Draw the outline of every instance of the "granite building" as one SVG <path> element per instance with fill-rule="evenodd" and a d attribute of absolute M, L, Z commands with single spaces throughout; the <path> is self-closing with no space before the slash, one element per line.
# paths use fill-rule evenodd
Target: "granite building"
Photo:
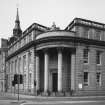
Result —
<path fill-rule="evenodd" d="M 5 92 L 6 90 L 6 62 L 5 62 L 7 55 L 8 48 L 7 47 L 8 40 L 2 38 L 1 41 L 0 55 L 0 92 Z"/>
<path fill-rule="evenodd" d="M 20 93 L 29 94 L 45 95 L 58 96 L 82 95 L 105 95 L 105 24 L 79 18 L 75 18 L 66 28 L 62 30 L 53 23 L 52 27 L 48 27 L 35 23 L 34 23 L 30 26 L 23 32 L 22 31 L 20 27 L 20 22 L 18 12 L 18 8 L 17 10 L 17 14 L 15 24 L 15 26 L 13 30 L 13 37 L 12 35 L 8 41 L 8 55 L 6 59 L 6 66 L 7 84 L 7 88 L 8 92 L 17 92 L 18 86 L 18 84 L 13 85 L 14 77 L 17 73 L 18 74 L 22 75 L 22 80 L 23 80 L 21 84 L 19 84 L 19 89 Z"/>

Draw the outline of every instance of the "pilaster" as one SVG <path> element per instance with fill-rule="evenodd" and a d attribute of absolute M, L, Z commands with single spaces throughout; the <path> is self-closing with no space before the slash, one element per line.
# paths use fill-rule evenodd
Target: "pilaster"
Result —
<path fill-rule="evenodd" d="M 36 90 L 39 90 L 40 88 L 40 67 L 39 62 L 40 58 L 39 60 L 39 55 L 37 51 L 36 53 Z"/>
<path fill-rule="evenodd" d="M 74 52 L 71 56 L 71 90 L 75 90 L 75 55 Z"/>

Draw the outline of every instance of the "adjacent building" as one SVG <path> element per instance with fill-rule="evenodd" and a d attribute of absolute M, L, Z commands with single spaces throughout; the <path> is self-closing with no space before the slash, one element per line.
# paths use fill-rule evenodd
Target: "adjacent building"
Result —
<path fill-rule="evenodd" d="M 8 54 L 6 58 L 6 77 L 7 91 L 10 92 L 17 92 L 18 88 L 18 84 L 13 85 L 14 78 L 16 74 L 22 75 L 22 81 L 19 85 L 19 89 L 20 93 L 28 94 L 43 95 L 59 96 L 82 95 L 105 95 L 105 24 L 79 18 L 75 18 L 66 28 L 62 30 L 53 23 L 52 27 L 48 27 L 35 23 L 34 23 L 30 26 L 29 26 L 23 33 L 20 27 L 20 22 L 18 12 L 18 8 L 17 10 L 17 14 L 15 24 L 15 26 L 13 30 L 13 37 L 12 35 L 8 41 Z"/>
<path fill-rule="evenodd" d="M 5 92 L 6 90 L 6 61 L 4 60 L 6 60 L 8 48 L 7 47 L 8 40 L 2 38 L 1 41 L 0 55 L 0 92 Z"/>

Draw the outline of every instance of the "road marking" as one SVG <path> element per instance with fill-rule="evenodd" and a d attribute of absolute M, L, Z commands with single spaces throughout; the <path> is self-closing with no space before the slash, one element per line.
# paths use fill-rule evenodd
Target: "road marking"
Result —
<path fill-rule="evenodd" d="M 105 102 L 105 101 L 50 101 L 48 102 L 33 102 L 23 103 L 20 105 L 24 105 L 33 104 L 31 105 L 36 104 L 40 104 L 38 105 L 43 104 L 66 104 L 79 103 L 90 103 L 101 102 Z"/>

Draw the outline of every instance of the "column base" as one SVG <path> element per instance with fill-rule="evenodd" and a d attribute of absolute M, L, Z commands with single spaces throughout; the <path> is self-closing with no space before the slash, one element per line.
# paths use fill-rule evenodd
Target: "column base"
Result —
<path fill-rule="evenodd" d="M 43 91 L 42 96 L 48 96 L 51 95 L 47 92 L 44 92 Z"/>
<path fill-rule="evenodd" d="M 67 97 L 72 96 L 70 92 L 65 92 L 65 96 L 69 96 Z"/>
<path fill-rule="evenodd" d="M 65 96 L 64 92 L 56 92 L 56 96 Z"/>
<path fill-rule="evenodd" d="M 56 92 L 51 92 L 51 96 L 54 97 L 56 96 Z"/>

